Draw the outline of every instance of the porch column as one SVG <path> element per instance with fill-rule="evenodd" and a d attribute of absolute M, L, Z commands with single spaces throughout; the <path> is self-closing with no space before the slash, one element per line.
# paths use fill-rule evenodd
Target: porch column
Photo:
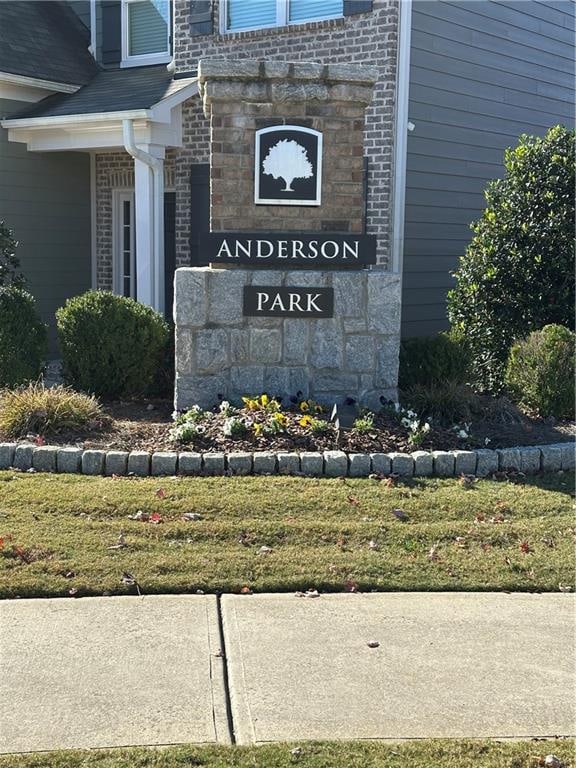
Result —
<path fill-rule="evenodd" d="M 139 157 L 134 157 L 135 185 L 135 231 L 136 253 L 136 296 L 138 301 L 148 305 L 164 314 L 164 171 L 163 167 L 164 147 L 147 147 L 142 149 L 155 160 L 154 167 Z"/>

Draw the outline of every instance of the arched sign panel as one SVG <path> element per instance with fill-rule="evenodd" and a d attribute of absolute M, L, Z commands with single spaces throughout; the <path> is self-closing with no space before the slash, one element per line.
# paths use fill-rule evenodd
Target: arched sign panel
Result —
<path fill-rule="evenodd" d="M 255 203 L 266 205 L 288 205 L 317 206 L 321 204 L 322 150 L 322 134 L 318 131 L 305 127 L 285 125 L 265 128 L 255 131 Z"/>

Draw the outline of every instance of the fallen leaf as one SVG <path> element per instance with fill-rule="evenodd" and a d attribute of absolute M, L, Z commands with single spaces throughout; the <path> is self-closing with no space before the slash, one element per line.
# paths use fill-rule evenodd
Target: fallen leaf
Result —
<path fill-rule="evenodd" d="M 1 550 L 4 546 L 4 538 L 0 537 L 0 548 Z"/>
<path fill-rule="evenodd" d="M 520 549 L 524 554 L 528 554 L 532 551 L 528 542 L 524 541 L 520 543 Z"/>
<path fill-rule="evenodd" d="M 347 501 L 352 505 L 355 506 L 359 506 L 360 502 L 356 497 L 350 495 L 347 497 Z"/>
<path fill-rule="evenodd" d="M 350 579 L 349 579 L 345 581 L 344 586 L 345 591 L 352 593 L 354 593 L 358 591 L 358 584 L 354 581 Z"/>
<path fill-rule="evenodd" d="M 156 497 L 160 499 L 164 499 L 166 496 L 166 491 L 163 489 L 165 488 L 160 488 L 156 490 L 155 495 Z"/>
<path fill-rule="evenodd" d="M 374 540 L 370 540 L 368 544 L 369 551 L 370 550 L 375 551 L 379 549 L 379 547 L 378 543 Z"/>
<path fill-rule="evenodd" d="M 64 578 L 70 579 L 68 578 L 74 578 L 76 575 L 77 574 L 73 571 L 68 571 L 64 574 Z"/>
<path fill-rule="evenodd" d="M 302 754 L 302 750 L 300 747 L 296 747 L 292 749 L 291 748 L 290 753 L 293 759 L 297 760 L 301 755 Z"/>
<path fill-rule="evenodd" d="M 320 597 L 320 593 L 315 589 L 311 588 L 303 592 L 304 591 L 299 591 L 295 592 L 295 596 L 297 597 L 314 598 Z"/>
<path fill-rule="evenodd" d="M 38 446 L 44 446 L 46 442 L 44 437 L 40 435 L 36 435 L 34 439 L 34 443 Z"/>
<path fill-rule="evenodd" d="M 128 518 L 133 520 L 145 522 L 149 520 L 149 515 L 148 513 L 141 510 L 139 510 L 133 515 L 129 515 Z"/>
<path fill-rule="evenodd" d="M 185 521 L 198 521 L 203 519 L 201 515 L 196 513 L 190 512 L 182 514 L 182 519 Z"/>
<path fill-rule="evenodd" d="M 460 476 L 460 483 L 465 489 L 469 489 L 473 487 L 477 481 L 476 477 L 472 475 L 464 475 L 464 474 Z"/>
<path fill-rule="evenodd" d="M 76 588 L 71 588 L 68 592 L 69 595 L 72 596 L 76 596 L 78 593 L 78 589 Z"/>
<path fill-rule="evenodd" d="M 475 517 L 475 521 L 478 522 L 485 522 L 485 515 L 482 513 L 477 513 Z"/>
<path fill-rule="evenodd" d="M 162 523 L 162 519 L 160 515 L 160 514 L 155 512 L 150 515 L 149 522 L 153 524 L 158 524 Z"/>
<path fill-rule="evenodd" d="M 433 545 L 428 552 L 428 560 L 433 561 L 437 561 L 438 559 L 437 549 L 437 545 Z"/>
<path fill-rule="evenodd" d="M 378 641 L 374 640 L 370 640 L 367 644 L 369 648 L 376 648 L 380 646 L 380 644 Z"/>
<path fill-rule="evenodd" d="M 394 487 L 396 484 L 396 476 L 394 475 L 390 475 L 392 476 L 387 477 L 383 480 L 383 484 L 387 487 Z"/>
<path fill-rule="evenodd" d="M 559 586 L 559 591 L 566 593 L 571 592 L 573 588 L 572 586 L 568 585 L 564 585 L 560 583 Z"/>
<path fill-rule="evenodd" d="M 553 754 L 548 754 L 544 759 L 543 765 L 547 768 L 563 768 L 563 764 L 561 760 L 557 756 Z"/>
<path fill-rule="evenodd" d="M 392 512 L 397 519 L 403 522 L 407 521 L 408 520 L 408 516 L 400 509 L 397 508 L 392 510 Z"/>
<path fill-rule="evenodd" d="M 265 545 L 261 546 L 257 553 L 259 555 L 268 555 L 272 553 L 273 549 L 268 546 Z"/>
<path fill-rule="evenodd" d="M 107 548 L 110 550 L 121 549 L 127 547 L 128 545 L 125 539 L 124 534 L 125 533 L 121 532 L 116 543 L 117 544 L 112 545 Z"/>
<path fill-rule="evenodd" d="M 243 594 L 252 594 L 252 590 L 246 585 L 245 585 L 241 588 L 240 593 Z"/>
<path fill-rule="evenodd" d="M 122 583 L 129 585 L 135 585 L 136 583 L 136 579 L 133 575 L 126 571 L 124 571 L 122 575 L 122 580 L 121 578 Z"/>
<path fill-rule="evenodd" d="M 457 546 L 461 548 L 466 548 L 467 546 L 466 538 L 459 536 L 455 538 L 454 542 Z"/>

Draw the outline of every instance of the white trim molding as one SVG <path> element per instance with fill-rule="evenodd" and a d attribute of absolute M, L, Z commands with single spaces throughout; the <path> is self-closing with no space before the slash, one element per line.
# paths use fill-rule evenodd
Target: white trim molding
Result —
<path fill-rule="evenodd" d="M 70 93 L 74 93 L 79 90 L 82 86 L 73 84 L 56 82 L 17 74 L 6 72 L 0 72 L 0 82 L 10 83 L 11 84 L 31 87 L 53 92 Z"/>
<path fill-rule="evenodd" d="M 96 197 L 97 191 L 96 166 L 96 156 L 94 152 L 90 152 L 90 205 L 91 227 L 90 233 L 91 247 L 91 286 L 92 290 L 96 290 L 98 286 L 97 269 L 97 201 Z"/>
<path fill-rule="evenodd" d="M 122 56 L 120 64 L 120 68 L 125 68 L 157 64 L 170 63 L 172 59 L 172 55 L 170 50 L 171 30 L 172 4 L 170 0 L 166 0 L 169 16 L 166 23 L 166 50 L 147 54 L 130 55 L 129 50 L 129 25 L 128 20 L 129 6 L 134 3 L 141 2 L 144 0 L 122 0 L 121 13 L 121 36 Z"/>
<path fill-rule="evenodd" d="M 400 0 L 399 34 L 397 64 L 397 96 L 396 103 L 394 165 L 392 213 L 392 244 L 390 266 L 391 271 L 398 272 L 402 277 L 403 263 L 406 173 L 407 155 L 408 121 L 410 69 L 411 27 L 412 0 Z"/>

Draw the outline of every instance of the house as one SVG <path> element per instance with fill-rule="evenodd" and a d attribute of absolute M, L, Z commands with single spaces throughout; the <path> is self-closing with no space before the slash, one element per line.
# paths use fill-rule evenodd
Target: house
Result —
<path fill-rule="evenodd" d="M 198 60 L 226 58 L 272 61 L 369 64 L 381 72 L 365 121 L 364 227 L 378 239 L 378 262 L 403 275 L 402 329 L 405 335 L 429 334 L 446 327 L 445 300 L 453 271 L 470 238 L 469 223 L 481 213 L 485 183 L 502 173 L 502 152 L 524 132 L 540 134 L 555 123 L 573 124 L 574 70 L 574 5 L 571 0 L 510 2 L 485 0 L 222 0 L 6 0 L 0 4 L 0 217 L 16 232 L 22 266 L 45 320 L 53 326 L 53 312 L 68 297 L 94 286 L 134 297 L 170 315 L 173 271 L 197 255 L 200 234 L 210 226 L 209 125 L 198 94 Z M 221 229 L 243 229 L 231 210 L 228 218 L 217 222 Z M 336 227 L 346 232 L 345 216 Z"/>

